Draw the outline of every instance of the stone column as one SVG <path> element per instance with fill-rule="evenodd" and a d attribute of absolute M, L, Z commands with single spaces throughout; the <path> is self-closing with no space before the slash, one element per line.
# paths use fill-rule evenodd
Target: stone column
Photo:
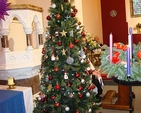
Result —
<path fill-rule="evenodd" d="M 43 35 L 42 34 L 38 34 L 39 45 L 43 45 Z"/>
<path fill-rule="evenodd" d="M 28 27 L 29 28 L 24 28 L 24 30 L 26 34 L 26 40 L 27 46 L 27 50 L 29 50 L 33 49 L 32 44 L 31 34 L 32 32 L 32 28 Z"/>
<path fill-rule="evenodd" d="M 38 43 L 39 47 L 37 48 L 42 48 L 43 46 L 43 29 L 41 28 L 37 28 L 37 31 L 36 29 L 38 36 Z"/>
<path fill-rule="evenodd" d="M 9 52 L 10 51 L 9 48 L 9 43 L 8 39 L 9 29 L 0 29 L 1 40 L 2 50 L 4 52 Z"/>

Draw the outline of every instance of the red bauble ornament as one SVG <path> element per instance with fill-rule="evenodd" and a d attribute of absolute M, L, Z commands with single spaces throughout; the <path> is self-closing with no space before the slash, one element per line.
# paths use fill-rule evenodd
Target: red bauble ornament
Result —
<path fill-rule="evenodd" d="M 47 109 L 45 109 L 44 108 L 43 113 L 47 113 Z"/>
<path fill-rule="evenodd" d="M 53 76 L 51 74 L 48 78 L 50 79 L 48 80 L 52 80 L 53 78 Z"/>
<path fill-rule="evenodd" d="M 86 74 L 89 75 L 89 71 L 87 70 L 86 69 Z"/>
<path fill-rule="evenodd" d="M 58 72 L 59 68 L 58 70 L 58 67 L 54 67 L 54 71 L 57 72 Z"/>
<path fill-rule="evenodd" d="M 72 49 L 74 48 L 74 45 L 71 43 L 70 42 L 69 48 Z"/>
<path fill-rule="evenodd" d="M 67 84 L 68 88 L 69 87 L 72 85 L 69 81 Z"/>
<path fill-rule="evenodd" d="M 81 35 L 81 36 L 85 37 L 85 34 L 82 30 Z"/>
<path fill-rule="evenodd" d="M 73 9 L 73 12 L 76 13 L 79 11 L 77 9 Z"/>
<path fill-rule="evenodd" d="M 60 105 L 59 101 L 58 103 L 57 101 L 55 104 L 55 107 L 59 107 Z"/>
<path fill-rule="evenodd" d="M 61 46 L 62 44 L 62 42 L 60 40 L 58 43 L 58 46 Z"/>
<path fill-rule="evenodd" d="M 93 70 L 91 68 L 89 71 L 89 74 L 92 74 Z"/>
<path fill-rule="evenodd" d="M 137 57 L 140 58 L 141 58 L 141 51 L 138 51 L 137 53 Z"/>
<path fill-rule="evenodd" d="M 81 75 L 78 73 L 76 73 L 75 76 L 77 78 Z"/>
<path fill-rule="evenodd" d="M 54 100 L 55 98 L 54 94 L 53 96 L 52 94 L 51 99 Z"/>
<path fill-rule="evenodd" d="M 60 14 L 56 14 L 56 19 L 60 19 L 61 15 L 60 17 Z"/>
<path fill-rule="evenodd" d="M 89 87 L 86 89 L 91 90 L 91 86 L 87 86 Z"/>
<path fill-rule="evenodd" d="M 68 0 L 64 0 L 64 2 L 68 2 Z"/>
<path fill-rule="evenodd" d="M 55 86 L 56 90 L 60 90 L 60 88 L 61 88 L 59 84 L 58 84 Z"/>
<path fill-rule="evenodd" d="M 74 41 L 75 45 L 76 44 L 79 42 L 76 38 Z"/>
<path fill-rule="evenodd" d="M 45 50 L 42 50 L 42 54 L 45 54 Z"/>
<path fill-rule="evenodd" d="M 73 12 L 71 13 L 71 17 L 75 17 L 76 14 Z"/>
<path fill-rule="evenodd" d="M 83 96 L 84 95 L 80 94 L 77 96 L 81 99 Z"/>
<path fill-rule="evenodd" d="M 79 86 L 78 89 L 80 91 L 82 91 L 83 87 L 81 86 Z"/>
<path fill-rule="evenodd" d="M 78 22 L 78 25 L 81 25 L 81 22 Z"/>
<path fill-rule="evenodd" d="M 45 100 L 45 98 L 43 97 L 39 100 L 42 102 L 46 101 Z"/>
<path fill-rule="evenodd" d="M 75 113 L 80 113 L 77 109 Z"/>
<path fill-rule="evenodd" d="M 95 87 L 95 85 L 93 84 L 91 84 L 91 89 L 94 89 Z"/>
<path fill-rule="evenodd" d="M 49 15 L 45 18 L 48 20 L 52 19 L 51 18 Z"/>

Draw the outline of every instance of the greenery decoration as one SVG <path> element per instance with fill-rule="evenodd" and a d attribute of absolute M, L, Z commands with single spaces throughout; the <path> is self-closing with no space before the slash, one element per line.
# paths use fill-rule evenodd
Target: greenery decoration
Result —
<path fill-rule="evenodd" d="M 111 62 L 109 59 L 109 49 L 108 45 L 105 49 L 105 51 L 102 51 L 102 53 L 100 57 L 101 59 L 101 64 L 100 69 L 104 70 L 103 71 L 103 73 L 107 74 L 107 77 L 110 78 L 114 76 L 118 78 L 117 79 L 125 81 L 141 81 L 141 42 L 140 42 L 136 45 L 137 44 L 133 44 L 133 56 L 132 54 L 133 58 L 131 60 L 131 73 L 130 77 L 127 77 L 126 74 L 126 66 L 127 68 L 126 61 L 126 53 L 127 45 L 123 45 L 125 44 L 118 42 L 120 43 L 114 43 L 113 50 L 113 57 Z"/>
<path fill-rule="evenodd" d="M 101 47 L 99 43 L 93 39 L 93 35 L 90 33 L 85 33 L 85 37 L 84 42 L 86 42 L 81 44 L 87 49 L 92 51 L 98 49 L 102 48 Z M 83 43 L 83 38 L 82 41 Z"/>

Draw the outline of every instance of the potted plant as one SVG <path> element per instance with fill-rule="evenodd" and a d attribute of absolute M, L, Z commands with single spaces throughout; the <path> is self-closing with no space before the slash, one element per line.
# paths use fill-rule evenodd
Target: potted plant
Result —
<path fill-rule="evenodd" d="M 141 33 L 141 23 L 137 23 L 139 24 L 136 24 L 137 33 Z"/>

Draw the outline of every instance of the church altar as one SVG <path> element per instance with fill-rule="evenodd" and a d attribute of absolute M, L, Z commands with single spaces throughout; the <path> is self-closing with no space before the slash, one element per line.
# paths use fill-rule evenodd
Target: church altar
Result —
<path fill-rule="evenodd" d="M 23 92 L 23 95 L 24 103 L 23 103 L 25 107 L 25 111 L 27 111 L 25 113 L 32 113 L 33 111 L 33 107 L 34 109 L 33 104 L 32 91 L 31 87 L 27 87 L 15 86 L 15 89 L 10 89 L 12 90 L 6 89 L 9 87 L 6 85 L 0 85 L 0 91 L 3 90 L 8 91 L 6 92 L 11 91 L 18 91 Z M 22 112 L 20 113 L 24 113 L 25 112 Z"/>

